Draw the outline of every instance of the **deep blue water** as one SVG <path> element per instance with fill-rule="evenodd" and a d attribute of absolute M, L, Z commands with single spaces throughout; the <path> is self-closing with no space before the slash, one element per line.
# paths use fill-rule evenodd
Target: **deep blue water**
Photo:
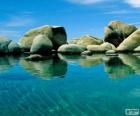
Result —
<path fill-rule="evenodd" d="M 0 57 L 0 116 L 125 116 L 125 109 L 140 109 L 140 56 L 121 54 L 119 56 L 113 57 L 106 56 L 102 54 L 98 54 L 90 56 L 69 56 L 58 54 L 59 57 L 37 62 L 28 61 L 24 60 L 24 57 L 14 57 L 10 56 Z"/>

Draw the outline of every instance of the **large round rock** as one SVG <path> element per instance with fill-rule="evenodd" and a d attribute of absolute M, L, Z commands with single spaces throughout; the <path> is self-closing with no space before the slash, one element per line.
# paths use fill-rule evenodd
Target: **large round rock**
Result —
<path fill-rule="evenodd" d="M 127 38 L 121 43 L 117 49 L 119 51 L 132 51 L 139 46 L 140 46 L 140 29 L 139 29 L 136 31 Z"/>
<path fill-rule="evenodd" d="M 74 44 L 66 44 L 64 45 L 63 45 L 58 48 L 58 52 L 60 53 L 69 54 L 79 54 L 86 50 L 86 48 L 80 45 Z"/>
<path fill-rule="evenodd" d="M 67 43 L 67 37 L 66 32 L 64 28 L 65 27 L 57 26 L 43 26 L 35 29 L 33 29 L 29 31 L 21 38 L 20 43 L 22 48 L 29 51 L 33 42 L 34 38 L 38 35 L 42 34 L 46 36 L 51 40 L 53 44 L 53 48 L 56 49 L 60 46 Z"/>
<path fill-rule="evenodd" d="M 113 21 L 109 23 L 108 27 L 105 28 L 105 37 L 104 41 L 107 42 L 112 43 L 112 44 L 116 46 L 114 47 L 118 47 L 122 41 L 128 37 L 130 35 L 138 29 L 133 25 L 130 25 L 123 22 L 117 21 Z"/>
<path fill-rule="evenodd" d="M 43 35 L 39 35 L 35 37 L 33 41 L 33 43 L 31 47 L 30 52 L 34 54 L 45 54 L 50 53 L 53 47 L 53 45 L 51 41 L 47 36 Z"/>

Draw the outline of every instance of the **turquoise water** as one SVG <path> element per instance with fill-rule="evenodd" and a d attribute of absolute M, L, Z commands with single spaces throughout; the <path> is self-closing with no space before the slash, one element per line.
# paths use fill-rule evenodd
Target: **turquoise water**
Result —
<path fill-rule="evenodd" d="M 60 54 L 51 59 L 46 60 L 37 62 L 25 61 L 23 57 L 14 57 L 10 56 L 0 57 L 0 116 L 125 116 L 125 109 L 140 109 L 140 56 L 121 54 L 119 56 L 113 57 L 106 56 L 102 54 L 98 54 L 90 56 L 66 56 Z"/>

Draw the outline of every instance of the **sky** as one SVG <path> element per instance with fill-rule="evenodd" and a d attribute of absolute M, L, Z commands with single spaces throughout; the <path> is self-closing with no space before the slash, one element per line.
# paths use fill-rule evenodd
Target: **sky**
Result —
<path fill-rule="evenodd" d="M 87 35 L 88 34 L 102 39 L 104 35 L 104 29 L 108 24 L 110 21 L 119 20 L 127 23 L 134 24 L 139 27 L 140 25 L 140 0 L 1 0 L 0 7 L 0 35 L 9 37 L 9 38 L 14 40 L 17 41 L 29 30 L 40 26 L 47 25 L 64 26 L 66 30 L 68 37 L 69 40 L 83 35 Z"/>

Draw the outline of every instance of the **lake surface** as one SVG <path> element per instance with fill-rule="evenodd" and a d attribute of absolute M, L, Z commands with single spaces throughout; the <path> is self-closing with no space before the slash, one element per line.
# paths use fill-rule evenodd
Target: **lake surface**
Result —
<path fill-rule="evenodd" d="M 0 116 L 125 116 L 125 109 L 140 109 L 140 56 L 136 55 L 128 54 L 121 54 L 118 56 L 112 57 L 101 54 L 97 54 L 90 56 L 70 56 L 58 54 L 58 56 L 55 56 L 51 59 L 43 61 L 36 62 L 28 61 L 24 60 L 24 57 L 12 56 L 6 56 L 0 57 Z"/>

